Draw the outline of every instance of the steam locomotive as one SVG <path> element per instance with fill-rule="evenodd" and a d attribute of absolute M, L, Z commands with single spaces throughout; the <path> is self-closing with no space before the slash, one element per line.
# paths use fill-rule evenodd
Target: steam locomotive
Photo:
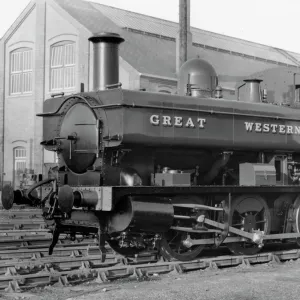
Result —
<path fill-rule="evenodd" d="M 225 245 L 235 254 L 256 254 L 266 242 L 275 241 L 294 240 L 300 244 L 300 122 L 299 111 L 295 108 L 270 104 L 261 88 L 261 79 L 251 78 L 244 81 L 241 87 L 243 96 L 236 101 L 224 99 L 215 70 L 208 62 L 197 58 L 186 61 L 179 70 L 178 95 L 128 90 L 122 89 L 119 80 L 119 46 L 124 40 L 119 34 L 102 33 L 88 39 L 94 44 L 94 91 L 52 98 L 44 101 L 44 111 L 37 116 L 43 117 L 43 148 L 58 153 L 59 163 L 57 178 L 42 179 L 27 190 L 14 190 L 9 184 L 3 188 L 2 201 L 4 208 L 9 209 L 15 204 L 25 203 L 42 207 L 45 220 L 54 224 L 52 244 L 49 249 L 50 255 L 61 234 L 98 234 L 101 257 L 105 261 L 105 242 L 123 256 L 132 256 L 155 248 L 168 260 L 190 261 L 198 257 L 204 248 Z M 51 191 L 44 196 L 36 192 L 42 185 L 51 184 Z"/>

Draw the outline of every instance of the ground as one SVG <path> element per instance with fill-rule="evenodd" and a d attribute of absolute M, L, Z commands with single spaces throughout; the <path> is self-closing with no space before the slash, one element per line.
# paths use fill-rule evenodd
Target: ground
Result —
<path fill-rule="evenodd" d="M 23 293 L 18 293 L 10 294 L 0 293 L 0 299 L 11 300 L 9 299 L 52 300 L 84 300 L 82 299 L 97 300 L 105 299 L 114 300 L 142 300 L 153 299 L 157 300 L 182 299 L 187 299 L 191 300 L 195 299 L 208 300 L 216 299 L 221 300 L 253 300 L 264 299 L 268 300 L 299 299 L 300 295 L 300 261 L 287 262 L 279 265 L 273 264 L 256 265 L 247 268 L 243 267 L 228 268 L 220 270 L 211 270 L 197 271 L 185 274 L 166 274 L 159 276 L 155 276 L 148 280 L 138 281 L 135 279 L 120 280 L 109 284 L 99 284 L 95 282 L 91 282 L 75 286 L 59 288 L 54 286 L 36 289 Z"/>

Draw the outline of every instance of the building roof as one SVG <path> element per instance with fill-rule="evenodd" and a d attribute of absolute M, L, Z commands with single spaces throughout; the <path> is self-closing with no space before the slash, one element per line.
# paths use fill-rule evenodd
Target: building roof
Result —
<path fill-rule="evenodd" d="M 96 3 L 79 0 L 55 0 L 63 9 L 92 33 L 96 33 L 105 31 L 116 32 L 122 35 L 125 40 L 120 49 L 120 56 L 141 73 L 161 76 L 176 79 L 176 37 L 178 30 L 178 23 L 172 22 L 112 7 Z M 224 87 L 233 88 L 236 82 L 242 78 L 269 68 L 273 68 L 275 65 L 293 67 L 300 67 L 300 54 L 227 36 L 195 28 L 191 28 L 193 40 L 193 46 L 190 52 L 190 57 L 199 57 L 208 61 L 213 65 L 219 75 L 220 81 Z"/>
<path fill-rule="evenodd" d="M 276 49 L 276 48 L 248 41 L 232 37 L 211 32 L 197 28 L 191 27 L 191 31 L 193 36 L 193 42 L 220 49 L 224 49 L 262 58 L 276 61 L 288 64 L 294 64 L 293 59 L 300 59 L 300 54 Z M 90 3 L 108 17 L 119 26 L 123 28 L 130 28 L 146 32 L 150 32 L 159 35 L 171 37 L 175 38 L 178 31 L 178 23 L 152 17 L 104 5 L 97 3 Z M 282 51 L 286 52 L 286 54 L 282 53 Z"/>

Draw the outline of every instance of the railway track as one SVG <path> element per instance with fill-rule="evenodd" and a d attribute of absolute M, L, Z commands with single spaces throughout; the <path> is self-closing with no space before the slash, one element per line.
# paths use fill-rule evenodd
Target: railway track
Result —
<path fill-rule="evenodd" d="M 2 260 L 0 271 L 0 290 L 8 292 L 18 292 L 40 286 L 51 285 L 55 283 L 63 286 L 71 284 L 76 284 L 96 279 L 98 283 L 106 282 L 124 278 L 131 278 L 139 280 L 172 272 L 183 273 L 200 270 L 204 270 L 233 267 L 243 267 L 247 268 L 256 264 L 277 264 L 283 262 L 300 259 L 300 250 L 296 250 L 289 250 L 261 253 L 257 255 L 247 256 L 226 256 L 202 258 L 191 262 L 165 262 L 161 260 L 154 262 L 136 261 L 136 259 L 128 260 L 123 260 L 113 255 L 109 255 L 107 260 L 104 264 L 99 260 L 99 256 L 95 255 L 65 258 L 65 257 L 40 258 L 34 261 L 26 259 L 21 261 L 11 260 Z"/>
<path fill-rule="evenodd" d="M 49 247 L 49 246 L 51 242 L 51 238 L 44 237 L 44 238 L 37 239 L 29 237 L 30 238 L 18 239 L 11 239 L 6 241 L 1 239 L 0 244 L 0 251 L 5 250 L 17 250 L 21 248 L 24 249 L 36 249 L 45 248 Z M 69 240 L 71 239 L 66 239 L 62 236 L 60 240 L 58 242 L 56 247 L 71 247 L 76 245 L 86 246 L 95 244 L 98 242 L 94 239 L 77 239 L 74 241 Z"/>
<path fill-rule="evenodd" d="M 42 214 L 40 209 L 30 209 L 25 207 L 23 208 L 14 208 L 8 211 L 0 208 L 0 231 L 21 230 L 38 230 L 47 229 L 48 227 L 43 218 L 42 219 Z"/>
<path fill-rule="evenodd" d="M 206 257 L 190 262 L 165 262 L 155 253 L 145 253 L 126 259 L 116 254 L 107 246 L 107 259 L 104 264 L 100 260 L 97 239 L 79 239 L 72 241 L 63 236 L 55 248 L 52 256 L 48 256 L 48 249 L 52 237 L 48 230 L 8 230 L 0 232 L 0 292 L 21 292 L 35 287 L 56 284 L 62 285 L 77 284 L 87 281 L 94 280 L 100 283 L 123 278 L 141 279 L 173 272 L 180 273 L 200 270 L 242 266 L 247 267 L 260 263 L 279 263 L 283 261 L 296 260 L 300 259 L 300 250 L 290 249 L 292 245 L 267 245 L 264 249 L 265 253 L 251 256 L 231 256 L 226 248 L 221 248 L 217 250 L 207 250 L 202 254 Z M 6 232 L 8 240 L 4 240 L 1 234 Z M 274 251 L 283 246 L 287 250 Z M 49 236 L 45 235 L 47 231 Z"/>
<path fill-rule="evenodd" d="M 154 252 L 144 253 L 131 258 L 125 258 L 118 255 L 107 246 L 107 258 L 105 263 L 101 263 L 97 240 L 92 238 L 85 239 L 79 238 L 74 241 L 68 240 L 66 236 L 62 236 L 55 248 L 52 256 L 48 256 L 48 250 L 52 237 L 51 232 L 47 229 L 38 209 L 19 208 L 10 211 L 0 210 L 0 292 L 21 292 L 35 287 L 56 284 L 62 285 L 77 284 L 86 281 L 95 280 L 100 283 L 123 278 L 141 279 L 173 272 L 182 273 L 193 271 L 233 267 L 249 267 L 256 264 L 282 263 L 290 260 L 294 261 L 300 259 L 300 250 L 291 249 L 291 245 L 267 245 L 261 254 L 249 256 L 229 256 L 227 248 L 221 248 L 217 250 L 208 250 L 203 253 L 203 258 L 190 262 L 165 262 Z M 285 250 L 277 251 L 278 247 L 284 246 Z"/>
<path fill-rule="evenodd" d="M 0 262 L 4 259 L 33 259 L 40 258 L 49 257 L 49 259 L 59 256 L 59 257 L 78 256 L 84 256 L 86 257 L 91 255 L 95 255 L 99 254 L 99 250 L 97 244 L 89 244 L 85 242 L 84 243 L 80 243 L 60 245 L 54 248 L 53 253 L 50 257 L 48 255 L 48 248 L 43 247 L 39 248 L 39 247 L 28 248 L 10 249 L 0 250 Z M 114 253 L 112 250 L 108 248 L 108 253 Z"/>

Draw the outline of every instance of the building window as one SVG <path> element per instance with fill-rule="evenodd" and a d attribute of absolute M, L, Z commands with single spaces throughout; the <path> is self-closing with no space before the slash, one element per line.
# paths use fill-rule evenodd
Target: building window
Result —
<path fill-rule="evenodd" d="M 23 147 L 18 147 L 13 149 L 14 153 L 14 176 L 13 180 L 14 184 L 14 188 L 20 188 L 22 184 L 24 176 L 23 174 L 25 173 L 26 169 L 27 160 L 26 157 L 26 149 Z"/>
<path fill-rule="evenodd" d="M 10 53 L 10 94 L 13 95 L 31 93 L 32 91 L 32 53 L 33 53 L 32 49 L 26 48 L 21 48 L 14 51 Z"/>
<path fill-rule="evenodd" d="M 75 86 L 75 43 L 71 42 L 61 42 L 51 47 L 51 62 L 50 67 L 51 65 L 50 76 L 50 90 L 53 91 L 58 90 L 73 89 Z"/>
<path fill-rule="evenodd" d="M 25 171 L 26 167 L 26 150 L 27 149 L 19 147 L 21 148 L 15 148 L 14 151 L 15 167 L 15 171 L 18 173 L 23 173 Z"/>

